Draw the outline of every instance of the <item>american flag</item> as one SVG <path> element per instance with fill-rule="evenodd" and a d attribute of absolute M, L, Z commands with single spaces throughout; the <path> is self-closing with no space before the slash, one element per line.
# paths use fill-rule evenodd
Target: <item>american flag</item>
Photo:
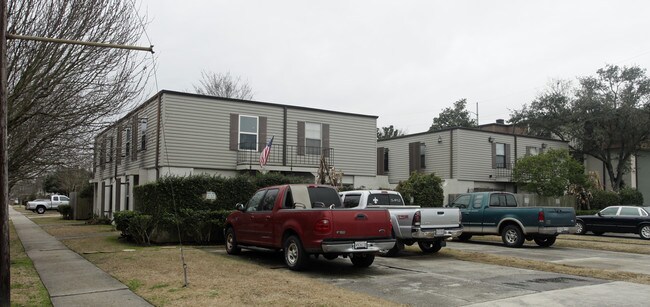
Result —
<path fill-rule="evenodd" d="M 265 167 L 264 166 L 268 161 L 274 136 L 268 141 L 268 142 L 264 149 L 262 151 L 260 155 L 259 162 L 261 167 Z"/>

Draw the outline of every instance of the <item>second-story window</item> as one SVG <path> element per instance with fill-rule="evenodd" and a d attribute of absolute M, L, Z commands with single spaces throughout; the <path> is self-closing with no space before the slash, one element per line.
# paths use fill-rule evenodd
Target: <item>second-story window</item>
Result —
<path fill-rule="evenodd" d="M 529 146 L 527 146 L 526 149 L 526 156 L 534 156 L 538 155 L 539 152 L 537 147 Z"/>
<path fill-rule="evenodd" d="M 420 143 L 420 168 L 426 168 L 425 159 L 426 161 L 426 147 L 425 143 Z"/>
<path fill-rule="evenodd" d="M 108 150 L 106 153 L 106 160 L 105 158 L 106 163 L 112 162 L 112 155 L 114 151 L 113 137 L 110 137 L 108 140 Z"/>
<path fill-rule="evenodd" d="M 496 168 L 506 168 L 506 155 L 505 144 L 501 143 L 497 143 L 496 145 L 495 143 L 496 148 L 496 152 L 495 156 L 496 162 Z"/>
<path fill-rule="evenodd" d="M 253 150 L 257 151 L 258 141 L 258 117 L 254 116 L 248 116 L 240 115 L 239 120 L 239 150 Z"/>
<path fill-rule="evenodd" d="M 306 153 L 312 155 L 321 155 L 321 123 L 305 123 L 305 141 Z"/>
<path fill-rule="evenodd" d="M 128 157 L 130 157 L 131 153 L 131 140 L 132 136 L 131 133 L 131 129 L 132 128 L 129 127 L 125 128 L 125 157 L 127 157 L 127 161 L 128 161 Z"/>
<path fill-rule="evenodd" d="M 385 148 L 384 151 L 384 171 L 389 171 L 389 152 L 388 148 Z"/>
<path fill-rule="evenodd" d="M 141 118 L 140 121 L 140 125 L 139 129 L 140 135 L 140 150 L 146 150 L 147 142 L 147 118 Z"/>

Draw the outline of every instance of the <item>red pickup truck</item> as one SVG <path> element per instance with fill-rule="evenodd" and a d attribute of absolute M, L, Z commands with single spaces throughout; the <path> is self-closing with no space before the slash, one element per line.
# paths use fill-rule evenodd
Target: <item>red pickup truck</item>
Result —
<path fill-rule="evenodd" d="M 316 185 L 281 185 L 259 189 L 246 204 L 237 204 L 237 210 L 228 216 L 225 225 L 226 250 L 228 254 L 238 254 L 242 248 L 252 247 L 283 250 L 286 264 L 291 270 L 299 270 L 305 267 L 311 255 L 322 255 L 331 261 L 339 256 L 349 257 L 355 267 L 367 267 L 371 265 L 377 253 L 381 250 L 388 250 L 396 243 L 391 234 L 391 224 L 389 212 L 385 209 L 361 210 L 344 208 L 336 190 L 330 186 Z"/>

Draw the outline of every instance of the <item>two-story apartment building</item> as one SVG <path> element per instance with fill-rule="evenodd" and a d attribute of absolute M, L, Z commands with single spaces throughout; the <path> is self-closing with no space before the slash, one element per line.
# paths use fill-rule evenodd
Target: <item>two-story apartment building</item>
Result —
<path fill-rule="evenodd" d="M 355 186 L 372 185 L 375 181 L 376 126 L 377 116 L 355 114 L 272 103 L 223 98 L 163 90 L 96 136 L 95 143 L 94 176 L 94 214 L 111 216 L 115 211 L 132 210 L 136 205 L 131 197 L 134 186 L 154 181 L 161 176 L 202 174 L 232 176 L 242 173 L 260 171 L 275 171 L 313 178 L 319 167 L 321 156 L 325 157 L 329 165 L 343 172 L 343 183 Z M 259 156 L 271 136 L 274 140 L 268 162 L 263 168 L 259 164 Z"/>
<path fill-rule="evenodd" d="M 568 143 L 558 140 L 532 137 L 513 133 L 490 125 L 479 128 L 453 128 L 430 132 L 411 134 L 377 142 L 377 174 L 387 176 L 390 184 L 396 184 L 400 181 L 406 180 L 413 171 L 421 171 L 427 173 L 433 173 L 445 180 L 443 186 L 445 195 L 470 191 L 489 190 L 499 190 L 516 192 L 516 186 L 512 181 L 511 174 L 514 163 L 518 158 L 539 153 L 551 148 L 568 148 Z"/>

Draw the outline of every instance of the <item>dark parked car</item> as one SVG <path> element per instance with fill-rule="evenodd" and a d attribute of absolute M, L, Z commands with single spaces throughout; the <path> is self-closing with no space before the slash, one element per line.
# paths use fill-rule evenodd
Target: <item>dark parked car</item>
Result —
<path fill-rule="evenodd" d="M 577 216 L 576 221 L 576 234 L 584 234 L 589 231 L 597 235 L 601 235 L 606 232 L 627 233 L 636 233 L 643 239 L 650 240 L 650 207 L 620 206 L 610 206 L 593 215 L 587 215 Z"/>

